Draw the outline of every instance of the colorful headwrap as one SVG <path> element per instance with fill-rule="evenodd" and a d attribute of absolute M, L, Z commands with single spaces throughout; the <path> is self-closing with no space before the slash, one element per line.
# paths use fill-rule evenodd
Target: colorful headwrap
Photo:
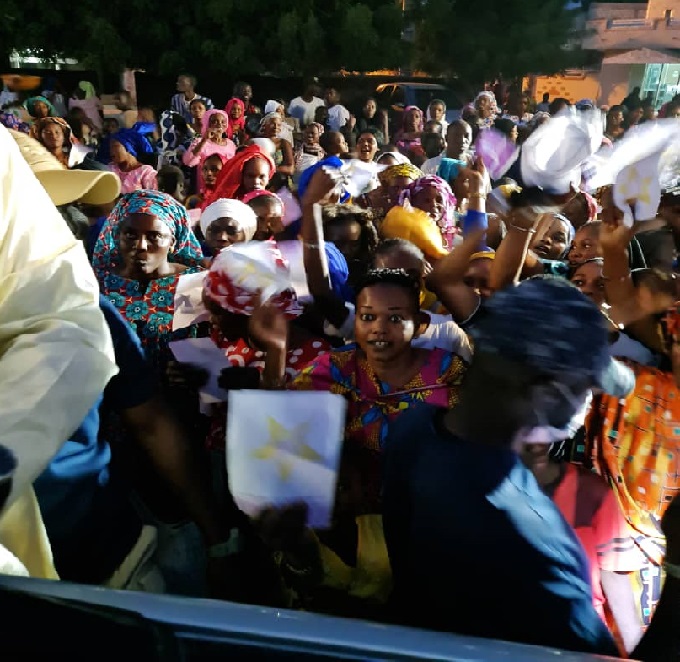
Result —
<path fill-rule="evenodd" d="M 139 129 L 145 132 L 146 128 L 143 123 L 139 123 L 139 127 L 137 124 L 131 129 L 119 129 L 116 133 L 111 136 L 111 140 L 120 143 L 132 156 L 136 157 L 140 154 L 148 154 L 153 153 L 153 148 L 148 140 Z"/>
<path fill-rule="evenodd" d="M 191 267 L 200 265 L 203 259 L 200 245 L 191 228 L 190 221 L 186 208 L 169 195 L 158 191 L 140 190 L 123 195 L 105 222 L 94 249 L 93 266 L 95 273 L 100 281 L 109 273 L 122 266 L 119 245 L 121 226 L 130 214 L 141 213 L 153 215 L 167 225 L 174 237 L 174 246 L 168 257 L 169 261 Z"/>
<path fill-rule="evenodd" d="M 319 133 L 320 136 L 324 134 L 325 130 L 325 127 L 321 124 L 317 122 L 310 122 L 312 123 L 308 124 L 306 128 L 312 127 L 316 127 L 318 129 Z"/>
<path fill-rule="evenodd" d="M 245 129 L 245 123 L 246 119 L 245 114 L 245 104 L 240 98 L 232 97 L 226 105 L 225 110 L 228 117 L 228 137 L 233 138 L 234 133 Z M 237 119 L 233 119 L 231 116 L 231 111 L 235 105 L 241 108 L 241 117 Z"/>
<path fill-rule="evenodd" d="M 230 218 L 236 221 L 239 225 L 239 229 L 243 231 L 245 235 L 245 241 L 251 241 L 257 229 L 257 217 L 253 209 L 243 202 L 232 199 L 219 199 L 207 207 L 200 216 L 200 225 L 203 235 L 207 237 L 207 231 L 212 222 L 220 218 Z"/>
<path fill-rule="evenodd" d="M 421 170 L 407 161 L 407 162 L 389 166 L 384 170 L 378 174 L 378 178 L 382 186 L 389 186 L 391 180 L 397 177 L 407 177 L 413 180 L 417 180 L 424 176 Z"/>
<path fill-rule="evenodd" d="M 406 127 L 405 129 L 407 114 L 411 111 L 416 110 L 420 112 L 421 116 L 420 123 L 416 130 L 422 132 L 424 128 L 424 113 L 419 107 L 414 105 L 410 105 L 405 107 L 403 114 L 402 123 L 402 130 L 406 131 Z"/>
<path fill-rule="evenodd" d="M 25 101 L 24 106 L 28 112 L 32 117 L 35 117 L 34 112 L 34 106 L 36 102 L 41 102 L 47 105 L 48 109 L 48 116 L 53 117 L 59 116 L 52 103 L 45 97 L 38 95 L 40 96 L 31 97 Z"/>
<path fill-rule="evenodd" d="M 428 187 L 433 187 L 440 193 L 443 201 L 443 213 L 441 218 L 438 223 L 443 232 L 449 232 L 453 230 L 456 222 L 455 213 L 457 201 L 448 183 L 440 177 L 433 175 L 426 175 L 418 179 L 402 192 L 400 198 L 400 205 L 407 199 L 413 204 L 416 195 Z"/>
<path fill-rule="evenodd" d="M 293 319 L 302 313 L 302 309 L 298 303 L 292 284 L 288 265 L 274 241 L 241 243 L 219 253 L 214 259 L 204 282 L 204 295 L 225 310 L 238 315 L 252 315 L 260 299 L 274 305 L 289 319 Z"/>
<path fill-rule="evenodd" d="M 60 159 L 64 165 L 67 165 L 68 159 L 68 155 L 72 149 L 74 140 L 71 127 L 62 117 L 47 117 L 36 120 L 30 129 L 30 135 L 39 142 L 44 145 L 41 136 L 43 129 L 50 124 L 55 124 L 61 127 L 64 135 L 64 143 L 62 148 L 63 156 L 55 155 Z"/>
<path fill-rule="evenodd" d="M 223 110 L 217 109 L 212 109 L 205 112 L 202 119 L 202 128 L 204 135 L 208 132 L 210 121 L 212 117 L 216 115 L 220 115 L 225 118 L 228 126 L 229 124 L 229 117 L 227 113 Z"/>
<path fill-rule="evenodd" d="M 257 145 L 248 145 L 225 164 L 218 176 L 215 188 L 205 200 L 206 205 L 220 198 L 234 198 L 241 199 L 245 194 L 241 191 L 243 171 L 246 164 L 253 159 L 260 158 L 268 164 L 270 173 L 270 177 L 275 173 L 276 167 L 271 157 Z"/>
<path fill-rule="evenodd" d="M 298 182 L 298 196 L 301 200 L 313 176 L 320 168 L 324 167 L 341 168 L 343 165 L 343 161 L 336 156 L 329 156 L 304 170 L 300 175 Z M 341 202 L 347 202 L 350 197 L 348 193 L 344 192 L 340 199 Z"/>
<path fill-rule="evenodd" d="M 273 119 L 281 119 L 281 115 L 278 112 L 274 111 L 268 113 L 264 115 L 260 123 L 260 132 L 262 132 L 266 126 L 269 121 Z"/>

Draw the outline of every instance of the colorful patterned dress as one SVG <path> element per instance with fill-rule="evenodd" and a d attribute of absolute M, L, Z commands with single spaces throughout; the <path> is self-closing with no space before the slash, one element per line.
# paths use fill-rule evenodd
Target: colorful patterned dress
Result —
<path fill-rule="evenodd" d="M 636 387 L 627 398 L 620 400 L 610 396 L 597 396 L 594 400 L 586 425 L 585 443 L 576 447 L 573 460 L 581 463 L 606 479 L 614 490 L 621 511 L 633 530 L 635 542 L 648 560 L 646 567 L 635 575 L 634 589 L 640 598 L 641 614 L 644 623 L 648 625 L 661 592 L 662 580 L 661 564 L 665 554 L 665 539 L 660 527 L 661 518 L 667 507 L 680 490 L 680 393 L 672 374 L 628 361 L 624 361 L 636 373 Z"/>

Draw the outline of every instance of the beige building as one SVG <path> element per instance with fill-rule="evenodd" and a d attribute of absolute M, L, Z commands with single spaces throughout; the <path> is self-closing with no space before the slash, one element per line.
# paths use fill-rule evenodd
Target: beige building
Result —
<path fill-rule="evenodd" d="M 602 57 L 600 71 L 573 71 L 562 76 L 538 77 L 533 81 L 532 90 L 538 99 L 546 91 L 553 97 L 564 96 L 574 102 L 582 98 L 594 99 L 599 105 L 612 105 L 619 102 L 636 86 L 641 88 L 641 98 L 650 95 L 658 107 L 680 92 L 680 0 L 650 0 L 646 3 L 593 3 L 587 12 L 582 48 L 600 53 Z"/>

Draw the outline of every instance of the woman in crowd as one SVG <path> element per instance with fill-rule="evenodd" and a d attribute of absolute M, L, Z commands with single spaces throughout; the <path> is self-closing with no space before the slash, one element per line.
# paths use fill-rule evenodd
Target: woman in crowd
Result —
<path fill-rule="evenodd" d="M 206 199 L 204 204 L 209 204 L 218 198 L 232 198 L 242 200 L 244 196 L 253 191 L 266 189 L 268 184 L 276 169 L 274 162 L 270 156 L 258 145 L 249 145 L 237 153 L 234 158 L 230 159 L 218 175 L 214 190 Z"/>
<path fill-rule="evenodd" d="M 157 171 L 150 165 L 141 163 L 138 157 L 143 154 L 150 155 L 153 150 L 147 139 L 134 129 L 121 129 L 111 137 L 110 148 L 110 169 L 117 174 L 121 181 L 121 193 L 129 193 L 146 189 L 151 190 L 157 189 Z"/>
<path fill-rule="evenodd" d="M 202 136 L 203 132 L 203 118 L 207 110 L 204 100 L 200 98 L 197 98 L 192 101 L 189 106 L 192 121 L 190 126 L 194 133 L 194 136 Z"/>
<path fill-rule="evenodd" d="M 540 235 L 536 234 L 531 244 L 531 249 L 540 259 L 558 261 L 565 259 L 570 252 L 575 235 L 574 229 L 569 220 L 560 214 L 552 214 L 552 220 L 550 223 Z"/>
<path fill-rule="evenodd" d="M 609 109 L 606 116 L 606 126 L 604 136 L 614 143 L 625 135 L 625 116 L 624 107 L 616 105 Z"/>
<path fill-rule="evenodd" d="M 371 130 L 368 129 L 358 134 L 356 145 L 357 158 L 366 163 L 372 163 L 378 150 L 378 144 L 375 133 Z"/>
<path fill-rule="evenodd" d="M 378 109 L 377 103 L 374 98 L 370 97 L 364 101 L 360 111 L 356 114 L 357 120 L 354 128 L 354 132 L 357 137 L 367 130 L 373 132 L 378 143 L 378 147 L 382 147 L 387 142 L 389 134 L 388 131 L 388 121 L 386 112 Z"/>
<path fill-rule="evenodd" d="M 466 367 L 461 359 L 447 351 L 416 349 L 411 345 L 420 327 L 419 282 L 401 270 L 382 269 L 369 272 L 356 288 L 355 344 L 324 355 L 302 370 L 289 387 L 296 390 L 325 390 L 343 395 L 348 403 L 345 431 L 345 443 L 338 489 L 338 500 L 331 532 L 317 534 L 320 545 L 305 558 L 299 559 L 297 568 L 314 567 L 320 557 L 322 569 L 319 586 L 308 586 L 306 591 L 314 607 L 342 615 L 357 614 L 384 617 L 384 604 L 390 592 L 391 576 L 380 519 L 381 454 L 388 427 L 405 411 L 422 401 L 450 407 L 456 400 L 456 390 Z M 331 593 L 316 592 L 316 588 L 324 588 Z"/>
<path fill-rule="evenodd" d="M 401 127 L 394 138 L 397 149 L 408 158 L 411 152 L 421 150 L 421 144 L 420 140 L 424 125 L 424 119 L 422 110 L 416 106 L 407 106 L 404 110 Z"/>
<path fill-rule="evenodd" d="M 48 99 L 42 96 L 34 96 L 36 97 L 31 97 L 25 101 L 24 106 L 31 118 L 38 120 L 49 117 L 56 117 L 57 115 L 55 108 Z M 36 133 L 32 133 L 31 137 L 36 137 Z"/>
<path fill-rule="evenodd" d="M 188 197 L 185 203 L 187 209 L 192 210 L 198 208 L 204 208 L 205 200 L 211 197 L 216 185 L 219 174 L 228 160 L 223 154 L 214 153 L 204 158 L 201 162 L 200 167 L 203 189 L 197 193 Z"/>
<path fill-rule="evenodd" d="M 456 233 L 456 199 L 449 185 L 440 177 L 433 175 L 427 175 L 418 179 L 401 193 L 401 202 L 408 200 L 412 206 L 426 212 L 438 226 L 442 234 L 444 241 L 445 248 L 450 251 L 453 247 L 453 240 Z"/>
<path fill-rule="evenodd" d="M 180 276 L 200 271 L 203 258 L 200 246 L 190 227 L 186 209 L 171 197 L 158 191 L 140 190 L 123 195 L 105 223 L 94 250 L 93 266 L 102 291 L 124 317 L 136 330 L 149 356 L 159 370 L 159 375 L 164 377 L 164 367 L 169 358 L 168 341 L 195 333 L 195 328 L 172 333 L 176 289 Z"/>
<path fill-rule="evenodd" d="M 246 195 L 243 200 L 253 211 L 256 216 L 257 228 L 253 238 L 260 241 L 279 238 L 285 231 L 283 219 L 285 209 L 282 199 L 276 194 L 266 190 L 256 190 Z"/>
<path fill-rule="evenodd" d="M 229 117 L 224 111 L 212 109 L 204 114 L 202 122 L 202 134 L 193 141 L 183 156 L 183 162 L 185 166 L 193 168 L 199 166 L 202 160 L 214 154 L 218 154 L 229 160 L 236 154 L 236 145 L 227 135 Z M 197 176 L 198 191 L 203 192 L 202 172 L 198 171 Z"/>
<path fill-rule="evenodd" d="M 75 142 L 70 126 L 61 117 L 46 117 L 36 121 L 32 128 L 38 140 L 64 167 L 69 168 L 82 162 L 90 150 Z"/>
<path fill-rule="evenodd" d="M 245 104 L 241 99 L 234 97 L 226 103 L 225 112 L 228 118 L 227 137 L 237 145 L 241 145 L 245 143 L 246 139 L 245 126 Z"/>
<path fill-rule="evenodd" d="M 421 171 L 406 160 L 405 163 L 390 165 L 378 175 L 380 186 L 374 190 L 361 196 L 357 202 L 364 207 L 372 209 L 375 221 L 378 225 L 391 208 L 400 204 L 401 194 L 418 179 L 423 176 Z M 378 163 L 382 165 L 388 165 L 382 160 L 387 154 L 383 154 Z"/>
<path fill-rule="evenodd" d="M 298 173 L 303 171 L 307 168 L 313 166 L 325 157 L 325 152 L 320 143 L 320 138 L 324 131 L 323 125 L 313 122 L 304 129 L 302 142 L 298 144 L 295 153 L 295 169 Z"/>
<path fill-rule="evenodd" d="M 270 139 L 276 147 L 274 158 L 277 173 L 284 175 L 292 175 L 294 171 L 294 159 L 292 145 L 285 139 L 278 137 L 281 131 L 282 119 L 281 115 L 277 112 L 271 112 L 264 116 L 261 122 L 260 129 L 260 137 Z"/>
<path fill-rule="evenodd" d="M 493 124 L 499 112 L 494 94 L 489 91 L 483 91 L 478 94 L 473 103 L 474 109 L 477 115 L 477 129 L 483 129 L 490 128 Z"/>
<path fill-rule="evenodd" d="M 223 250 L 236 244 L 252 240 L 257 229 L 258 220 L 252 208 L 243 202 L 231 199 L 221 199 L 214 202 L 205 209 L 201 215 L 200 222 L 200 228 L 205 240 L 203 253 L 208 257 L 215 257 Z"/>

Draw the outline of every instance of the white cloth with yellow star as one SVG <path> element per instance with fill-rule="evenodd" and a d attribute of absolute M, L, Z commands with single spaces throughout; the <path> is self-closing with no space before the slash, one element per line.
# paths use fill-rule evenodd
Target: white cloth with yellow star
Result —
<path fill-rule="evenodd" d="M 338 470 L 344 432 L 346 404 L 342 396 L 325 392 L 289 392 L 283 391 L 241 390 L 229 392 L 226 440 L 226 459 L 230 490 L 238 506 L 251 517 L 256 516 L 266 507 L 278 507 L 298 502 L 305 502 L 309 509 L 308 525 L 317 529 L 329 527 L 333 510 Z"/>

